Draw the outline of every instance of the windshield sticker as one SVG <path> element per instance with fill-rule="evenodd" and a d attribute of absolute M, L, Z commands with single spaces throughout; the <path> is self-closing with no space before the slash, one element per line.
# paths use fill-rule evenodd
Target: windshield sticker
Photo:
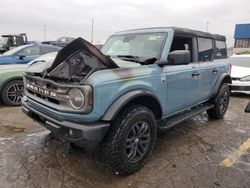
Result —
<path fill-rule="evenodd" d="M 150 41 L 154 41 L 162 38 L 162 36 L 158 36 L 152 35 L 153 36 L 149 36 L 148 39 Z"/>

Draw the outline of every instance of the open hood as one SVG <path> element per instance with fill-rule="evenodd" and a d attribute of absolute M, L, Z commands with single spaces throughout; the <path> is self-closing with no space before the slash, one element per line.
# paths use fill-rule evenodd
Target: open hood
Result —
<path fill-rule="evenodd" d="M 103 54 L 93 45 L 85 40 L 81 38 L 77 38 L 70 43 L 59 51 L 52 65 L 48 70 L 48 72 L 52 71 L 55 68 L 61 63 L 71 56 L 77 52 L 81 50 L 85 51 L 89 55 L 93 57 L 96 57 L 99 61 L 103 63 L 103 65 L 108 67 L 109 68 L 117 68 L 118 66 L 109 58 Z"/>
<path fill-rule="evenodd" d="M 103 54 L 93 45 L 85 40 L 81 38 L 77 38 L 59 51 L 56 56 L 53 62 L 49 66 L 40 66 L 40 73 L 42 76 L 46 76 L 58 79 L 64 79 L 68 80 L 75 79 L 79 80 L 89 74 L 92 70 L 102 68 L 118 68 L 118 66 L 108 57 Z M 26 70 L 27 73 L 32 73 L 32 66 L 37 66 L 36 63 L 30 65 L 29 69 Z"/>

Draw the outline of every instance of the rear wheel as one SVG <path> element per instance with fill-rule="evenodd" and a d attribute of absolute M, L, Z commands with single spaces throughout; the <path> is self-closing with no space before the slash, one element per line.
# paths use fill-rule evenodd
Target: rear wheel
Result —
<path fill-rule="evenodd" d="M 13 106 L 17 106 L 21 104 L 21 98 L 23 97 L 24 93 L 24 85 L 22 80 L 13 80 L 4 85 L 1 95 L 3 102 L 7 105 Z"/>
<path fill-rule="evenodd" d="M 227 110 L 229 103 L 230 96 L 230 92 L 229 87 L 227 83 L 223 83 L 220 88 L 216 97 L 213 101 L 214 107 L 211 109 L 207 110 L 207 114 L 212 118 L 219 119 L 223 118 Z"/>
<path fill-rule="evenodd" d="M 156 122 L 154 115 L 149 109 L 143 106 L 136 105 L 125 109 L 122 113 L 119 114 L 112 124 L 110 129 L 101 145 L 98 147 L 97 156 L 98 161 L 109 166 L 118 174 L 127 175 L 135 172 L 141 168 L 150 155 L 152 151 L 155 144 L 156 138 L 157 129 Z"/>

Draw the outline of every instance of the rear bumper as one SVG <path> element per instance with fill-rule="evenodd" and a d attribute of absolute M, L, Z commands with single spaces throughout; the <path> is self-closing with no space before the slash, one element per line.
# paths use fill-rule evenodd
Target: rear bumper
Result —
<path fill-rule="evenodd" d="M 29 105 L 26 97 L 23 97 L 22 102 L 22 111 L 31 118 L 38 122 L 40 124 L 44 127 L 52 132 L 56 135 L 68 141 L 76 144 L 82 147 L 87 148 L 93 148 L 99 144 L 103 139 L 107 132 L 110 126 L 110 123 L 102 122 L 81 123 L 77 123 L 63 120 L 58 120 L 42 112 L 41 112 Z"/>
<path fill-rule="evenodd" d="M 232 92 L 236 92 L 250 94 L 250 82 L 234 81 L 233 81 L 231 85 L 231 90 Z"/>

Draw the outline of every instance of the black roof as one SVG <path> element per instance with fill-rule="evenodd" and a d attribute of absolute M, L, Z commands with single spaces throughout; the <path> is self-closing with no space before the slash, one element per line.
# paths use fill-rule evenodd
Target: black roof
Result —
<path fill-rule="evenodd" d="M 185 28 L 173 27 L 169 27 L 173 29 L 176 34 L 180 34 L 187 35 L 197 36 L 211 38 L 218 40 L 222 40 L 225 41 L 226 39 L 226 37 L 222 35 L 214 34 L 213 34 L 206 32 L 194 30 L 189 29 Z"/>
<path fill-rule="evenodd" d="M 194 30 L 189 29 L 185 28 L 173 27 L 150 27 L 152 28 L 147 28 L 135 29 L 123 31 L 117 32 L 116 31 L 115 35 L 124 34 L 133 33 L 137 32 L 135 33 L 156 32 L 166 32 L 168 28 L 169 29 L 173 29 L 176 35 L 177 34 L 186 35 L 197 36 L 209 38 L 213 38 L 213 39 L 225 41 L 226 39 L 226 37 L 222 35 L 214 34 L 213 34 L 206 32 Z"/>

